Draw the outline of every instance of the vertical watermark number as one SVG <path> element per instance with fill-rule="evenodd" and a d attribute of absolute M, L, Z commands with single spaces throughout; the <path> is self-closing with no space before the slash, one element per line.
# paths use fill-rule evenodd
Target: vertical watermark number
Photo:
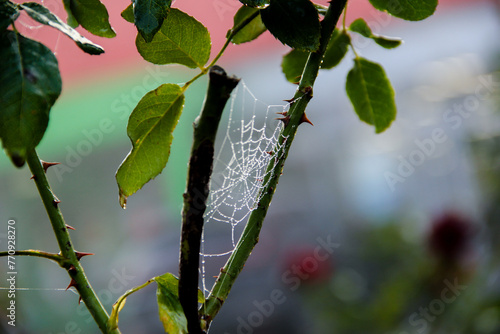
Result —
<path fill-rule="evenodd" d="M 16 226 L 15 228 L 16 220 L 10 219 L 7 224 L 7 236 L 8 248 L 7 265 L 8 269 L 7 276 L 8 295 L 7 318 L 9 319 L 8 323 L 11 327 L 16 325 L 16 278 L 17 274 L 15 258 L 16 242 Z"/>

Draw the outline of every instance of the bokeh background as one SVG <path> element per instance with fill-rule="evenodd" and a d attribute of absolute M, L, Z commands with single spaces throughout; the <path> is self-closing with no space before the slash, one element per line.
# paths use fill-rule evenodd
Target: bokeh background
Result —
<path fill-rule="evenodd" d="M 385 50 L 358 36 L 352 39 L 360 54 L 383 65 L 397 92 L 398 118 L 388 130 L 376 136 L 372 128 L 358 120 L 344 92 L 345 77 L 352 65 L 352 52 L 333 70 L 320 73 L 307 114 L 315 126 L 303 125 L 298 132 L 258 244 L 210 331 L 214 333 L 479 333 L 500 333 L 500 249 L 497 242 L 500 224 L 500 120 L 499 116 L 500 18 L 499 1 L 441 1 L 435 15 L 422 22 L 404 22 L 373 10 L 367 0 L 350 0 L 347 23 L 362 16 L 377 34 L 404 38 L 404 44 L 395 50 Z M 105 48 L 105 55 L 88 56 L 58 32 L 42 27 L 23 15 L 18 28 L 27 35 L 43 42 L 57 54 L 63 78 L 63 93 L 51 113 L 50 126 L 38 149 L 41 159 L 63 163 L 49 170 L 48 176 L 68 224 L 76 228 L 71 234 L 76 250 L 97 254 L 82 260 L 88 278 L 108 309 L 125 291 L 165 272 L 177 273 L 181 205 L 194 118 L 200 112 L 207 80 L 200 80 L 187 91 L 185 110 L 175 131 L 170 160 L 164 172 L 130 198 L 126 210 L 120 209 L 114 173 L 131 147 L 126 134 L 127 117 L 143 94 L 165 82 L 182 83 L 196 73 L 176 66 L 155 66 L 144 61 L 134 48 L 135 28 L 119 16 L 129 1 L 104 1 L 118 37 L 109 40 L 82 33 Z M 17 291 L 17 327 L 6 326 L 5 307 L 0 308 L 0 333 L 98 333 L 98 329 L 76 294 L 63 290 L 69 282 L 65 271 L 45 259 L 17 257 L 18 287 L 30 289 Z M 8 219 L 16 219 L 16 249 L 38 249 L 57 252 L 57 245 L 28 168 L 15 169 L 3 153 L 0 157 L 0 248 L 6 248 Z M 286 81 L 280 69 L 281 56 L 289 50 L 267 33 L 251 44 L 230 47 L 219 63 L 229 73 L 240 77 L 258 100 L 268 105 L 281 104 L 294 93 L 295 87 Z M 237 0 L 178 0 L 173 4 L 203 22 L 212 34 L 213 52 L 221 47 L 239 4 Z M 153 285 L 131 296 L 119 316 L 122 333 L 159 333 L 163 331 L 157 312 L 155 289 Z M 62 17 L 66 17 L 60 0 L 39 1 Z M 223 265 L 224 257 L 207 262 L 208 276 Z M 229 236 L 223 234 L 207 239 L 207 243 L 227 242 Z M 0 290 L 0 305 L 7 305 L 7 290 Z M 6 272 L 6 260 L 1 260 L 0 272 Z M 0 287 L 7 287 L 6 277 L 0 281 Z"/>

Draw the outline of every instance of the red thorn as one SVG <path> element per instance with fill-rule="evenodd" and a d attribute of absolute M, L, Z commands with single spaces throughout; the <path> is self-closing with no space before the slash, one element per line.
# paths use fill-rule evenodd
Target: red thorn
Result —
<path fill-rule="evenodd" d="M 78 303 L 79 305 L 82 300 L 82 298 L 80 295 L 79 298 Z"/>
<path fill-rule="evenodd" d="M 279 120 L 283 122 L 285 127 L 287 126 L 290 120 L 290 117 L 288 116 L 286 116 L 282 118 L 276 118 L 276 120 Z"/>
<path fill-rule="evenodd" d="M 266 151 L 267 154 L 272 155 L 275 153 L 272 151 Z"/>
<path fill-rule="evenodd" d="M 34 180 L 36 178 L 35 175 L 33 175 L 30 177 L 30 181 L 32 178 Z"/>
<path fill-rule="evenodd" d="M 307 117 L 305 113 L 303 113 L 300 120 L 299 124 L 301 124 L 305 122 L 306 123 L 308 123 L 314 126 L 314 125 Z"/>
<path fill-rule="evenodd" d="M 93 253 L 79 252 L 75 251 L 75 254 L 78 260 L 80 260 L 82 257 L 90 255 L 96 255 Z"/>
<path fill-rule="evenodd" d="M 67 224 L 65 224 L 66 228 L 72 230 L 77 230 L 75 228 Z"/>
<path fill-rule="evenodd" d="M 284 101 L 289 103 L 293 103 L 295 100 L 295 98 L 290 98 L 292 99 L 286 99 L 282 101 Z"/>
<path fill-rule="evenodd" d="M 57 208 L 59 203 L 61 203 L 61 201 L 59 199 L 55 198 L 54 198 L 52 202 L 55 208 Z"/>
<path fill-rule="evenodd" d="M 42 166 L 46 174 L 48 168 L 52 166 L 60 164 L 59 162 L 46 162 L 42 160 L 40 160 L 42 164 Z"/>
<path fill-rule="evenodd" d="M 284 112 L 276 112 L 276 114 L 281 114 L 279 115 L 287 116 L 288 112 L 286 111 L 282 111 Z"/>
<path fill-rule="evenodd" d="M 76 271 L 76 267 L 75 269 L 74 265 L 71 265 L 68 269 L 68 271 Z"/>
<path fill-rule="evenodd" d="M 70 283 L 69 284 L 66 289 L 67 290 L 72 287 L 76 287 L 76 281 L 72 278 Z"/>

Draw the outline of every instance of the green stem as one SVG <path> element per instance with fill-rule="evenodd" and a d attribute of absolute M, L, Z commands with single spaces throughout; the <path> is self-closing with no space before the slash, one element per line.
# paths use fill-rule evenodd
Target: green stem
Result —
<path fill-rule="evenodd" d="M 65 259 L 61 255 L 37 250 L 17 250 L 12 254 L 8 254 L 10 253 L 6 251 L 4 252 L 0 252 L 0 257 L 13 255 L 11 256 L 31 256 L 45 258 L 49 259 L 55 262 L 64 267 L 65 263 L 66 263 Z"/>
<path fill-rule="evenodd" d="M 242 29 L 247 25 L 261 13 L 257 10 L 256 12 L 251 14 L 251 15 L 228 31 L 225 43 L 221 49 L 215 57 L 207 67 L 201 69 L 201 72 L 184 84 L 182 88 L 184 92 L 194 81 L 195 81 L 199 78 L 207 73 L 211 67 L 213 67 L 223 54 L 226 49 L 229 45 L 235 35 Z"/>
<path fill-rule="evenodd" d="M 88 280 L 80 263 L 72 243 L 62 214 L 58 207 L 59 201 L 53 194 L 47 179 L 41 161 L 33 148 L 28 154 L 27 158 L 27 162 L 30 169 L 51 223 L 55 235 L 60 249 L 60 256 L 64 257 L 64 262 L 60 262 L 67 271 L 71 279 L 73 284 L 102 332 L 115 334 L 120 333 L 119 330 L 108 331 L 106 326 L 109 316 L 97 297 Z"/>
<path fill-rule="evenodd" d="M 251 15 L 228 31 L 228 33 L 225 44 L 223 46 L 220 51 L 208 67 L 215 65 L 215 64 L 221 56 L 232 40 L 234 36 L 260 14 L 260 11 L 257 11 L 251 14 Z"/>
<path fill-rule="evenodd" d="M 194 135 L 189 164 L 187 186 L 184 196 L 184 204 L 182 214 L 182 224 L 179 269 L 179 300 L 187 320 L 187 326 L 189 334 L 199 334 L 203 333 L 198 315 L 199 254 L 204 220 L 203 216 L 206 209 L 206 202 L 209 192 L 209 183 L 212 170 L 215 138 L 222 113 L 232 91 L 240 81 L 233 77 L 228 77 L 225 71 L 220 66 L 215 66 L 210 69 L 208 89 L 203 109 L 194 122 Z"/>
<path fill-rule="evenodd" d="M 337 0 L 331 2 L 322 22 L 320 45 L 319 49 L 309 55 L 299 86 L 292 101 L 293 102 L 286 117 L 286 125 L 282 131 L 279 142 L 277 152 L 274 152 L 275 159 L 271 160 L 267 168 L 266 176 L 262 183 L 266 185 L 262 190 L 257 207 L 252 212 L 241 236 L 233 252 L 218 277 L 202 309 L 202 318 L 209 324 L 218 312 L 229 294 L 231 288 L 253 249 L 257 243 L 262 224 L 273 196 L 291 145 L 298 127 L 303 120 L 305 108 L 312 97 L 312 88 L 318 73 L 325 50 L 345 5 L 347 0 Z"/>
<path fill-rule="evenodd" d="M 346 5 L 344 9 L 342 24 L 342 27 L 344 31 L 348 30 L 346 28 L 346 22 L 347 10 L 348 6 Z"/>

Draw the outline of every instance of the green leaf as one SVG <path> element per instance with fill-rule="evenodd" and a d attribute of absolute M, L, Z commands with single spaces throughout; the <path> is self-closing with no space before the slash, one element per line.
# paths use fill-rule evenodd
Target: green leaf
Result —
<path fill-rule="evenodd" d="M 284 56 L 281 64 L 282 70 L 287 80 L 292 83 L 299 83 L 304 68 L 309 55 L 309 53 L 304 51 L 294 49 Z"/>
<path fill-rule="evenodd" d="M 65 23 L 47 9 L 47 8 L 37 3 L 32 2 L 28 3 L 21 4 L 21 8 L 25 10 L 28 14 L 31 17 L 38 22 L 52 27 L 60 31 L 75 41 L 78 46 L 85 52 L 90 54 L 97 55 L 103 53 L 104 49 L 98 45 L 93 43 L 89 40 L 81 35 L 75 30 Z"/>
<path fill-rule="evenodd" d="M 135 24 L 139 32 L 146 42 L 151 42 L 155 34 L 157 33 L 166 17 L 171 5 L 172 0 L 134 0 L 134 4 L 133 8 Z"/>
<path fill-rule="evenodd" d="M 107 322 L 107 332 L 111 332 L 110 333 L 118 328 L 119 313 L 123 308 L 126 302 L 128 296 L 144 288 L 153 282 L 154 278 L 147 281 L 143 284 L 135 287 L 126 291 L 123 295 L 119 297 L 112 307 L 112 311 Z"/>
<path fill-rule="evenodd" d="M 107 323 L 107 329 L 110 331 L 114 330 L 118 328 L 119 317 L 119 313 L 123 308 L 124 307 L 126 302 L 126 298 L 123 298 L 120 302 L 113 304 L 111 313 Z"/>
<path fill-rule="evenodd" d="M 130 23 L 134 23 L 135 22 L 133 8 L 133 4 L 130 4 L 126 9 L 121 12 L 121 16 L 128 22 Z"/>
<path fill-rule="evenodd" d="M 165 332 L 170 333 L 181 334 L 188 333 L 187 328 L 187 321 L 178 297 L 178 278 L 170 273 L 167 273 L 154 278 L 158 285 L 157 294 L 157 299 L 160 319 L 164 326 Z M 204 302 L 204 297 L 202 292 L 198 288 L 198 302 Z"/>
<path fill-rule="evenodd" d="M 160 284 L 161 284 L 167 287 L 170 291 L 174 291 L 176 296 L 178 295 L 178 291 L 179 279 L 174 275 L 170 273 L 166 273 L 162 275 L 155 277 L 154 280 Z M 204 297 L 203 293 L 199 288 L 198 290 L 198 300 L 199 304 L 204 302 Z"/>
<path fill-rule="evenodd" d="M 177 297 L 178 293 L 178 286 L 179 282 L 178 281 L 178 277 L 170 273 L 165 273 L 165 274 L 155 277 L 154 278 L 154 279 L 158 284 L 163 286 L 168 290 L 172 291 Z"/>
<path fill-rule="evenodd" d="M 177 294 L 177 290 L 173 290 L 157 281 L 158 282 L 157 299 L 160 320 L 164 327 L 166 333 L 184 334 L 188 333 L 187 326 L 187 320 Z"/>
<path fill-rule="evenodd" d="M 73 14 L 71 8 L 71 0 L 63 0 L 63 4 L 66 12 L 67 14 L 67 24 L 73 28 L 75 28 L 79 26 L 79 24 L 77 20 Z"/>
<path fill-rule="evenodd" d="M 394 99 L 394 91 L 386 75 L 384 70 L 379 64 L 372 62 L 360 57 L 354 60 L 355 64 L 348 74 L 347 78 L 346 87 L 347 94 L 357 114 L 362 121 L 375 126 L 376 133 L 382 132 L 387 129 L 396 116 L 396 107 Z"/>
<path fill-rule="evenodd" d="M 23 165 L 28 151 L 36 147 L 45 133 L 49 118 L 49 111 L 61 93 L 62 85 L 57 60 L 51 51 L 42 44 L 27 38 L 12 31 L 5 31 L 0 34 L 0 90 L 0 139 L 5 150 L 15 165 L 19 167 Z"/>
<path fill-rule="evenodd" d="M 251 41 L 255 39 L 267 30 L 265 26 L 262 21 L 260 14 L 253 19 L 232 38 L 232 42 L 235 44 L 240 44 Z M 234 24 L 233 28 L 245 20 L 258 11 L 258 9 L 246 6 L 242 6 L 237 12 L 234 17 Z"/>
<path fill-rule="evenodd" d="M 20 12 L 18 8 L 18 7 L 7 1 L 3 2 L 0 2 L 0 33 L 8 28 L 19 16 Z"/>
<path fill-rule="evenodd" d="M 184 100 L 183 92 L 180 86 L 173 84 L 164 84 L 149 92 L 141 99 L 129 118 L 127 133 L 132 143 L 132 149 L 120 166 L 116 174 L 117 183 L 119 187 L 120 205 L 125 208 L 127 197 L 134 193 L 159 174 L 165 167 L 169 157 L 171 143 L 173 139 L 173 132 L 182 111 Z"/>
<path fill-rule="evenodd" d="M 349 30 L 356 32 L 360 34 L 365 37 L 369 38 L 372 36 L 372 32 L 368 25 L 367 24 L 364 19 L 360 18 L 359 18 L 354 21 L 353 21 L 349 27 Z"/>
<path fill-rule="evenodd" d="M 163 23 L 160 29 L 151 42 L 147 43 L 140 34 L 137 35 L 136 42 L 137 49 L 143 58 L 148 61 L 155 64 L 170 64 L 175 63 L 184 65 L 190 68 L 202 68 L 209 60 L 211 44 L 209 32 L 202 24 L 192 17 L 177 9 L 172 8 Z"/>
<path fill-rule="evenodd" d="M 402 40 L 401 39 L 393 38 L 389 38 L 381 36 L 372 36 L 371 38 L 379 45 L 387 49 L 390 49 L 395 48 L 402 44 Z"/>
<path fill-rule="evenodd" d="M 350 24 L 349 30 L 358 33 L 367 38 L 371 38 L 373 40 L 378 44 L 383 47 L 389 49 L 394 48 L 402 44 L 402 39 L 392 38 L 386 37 L 373 34 L 371 30 L 365 21 L 361 17 Z"/>
<path fill-rule="evenodd" d="M 344 57 L 348 50 L 350 43 L 350 38 L 346 31 L 344 30 L 335 29 L 325 51 L 325 52 L 321 66 L 322 69 L 330 69 L 338 65 Z"/>
<path fill-rule="evenodd" d="M 73 18 L 67 22 L 71 26 L 75 26 L 71 22 L 73 19 L 89 32 L 97 36 L 110 38 L 116 36 L 116 34 L 109 23 L 109 16 L 106 7 L 98 0 L 64 0 L 69 2 L 69 6 L 65 6 L 67 12 L 72 14 L 68 14 L 68 18 L 72 17 Z"/>
<path fill-rule="evenodd" d="M 270 1 L 271 0 L 239 0 L 241 3 L 247 6 L 261 9 L 265 8 L 269 5 Z"/>
<path fill-rule="evenodd" d="M 438 0 L 369 0 L 372 5 L 377 9 L 381 11 L 385 11 L 394 16 L 407 20 L 411 21 L 415 21 L 422 20 L 430 16 L 434 13 L 438 3 Z"/>
<path fill-rule="evenodd" d="M 288 45 L 293 48 L 306 51 L 315 51 L 319 47 L 320 33 L 320 24 L 317 10 L 313 4 L 308 0 L 271 0 L 269 6 L 265 9 L 261 10 L 262 21 L 270 32 L 283 43 Z"/>
<path fill-rule="evenodd" d="M 335 29 L 330 40 L 325 52 L 321 66 L 321 69 L 330 69 L 339 64 L 347 52 L 350 40 L 349 35 L 343 30 Z M 281 64 L 283 73 L 285 74 L 287 80 L 293 83 L 299 82 L 301 76 L 309 54 L 310 53 L 294 49 L 284 56 Z"/>

